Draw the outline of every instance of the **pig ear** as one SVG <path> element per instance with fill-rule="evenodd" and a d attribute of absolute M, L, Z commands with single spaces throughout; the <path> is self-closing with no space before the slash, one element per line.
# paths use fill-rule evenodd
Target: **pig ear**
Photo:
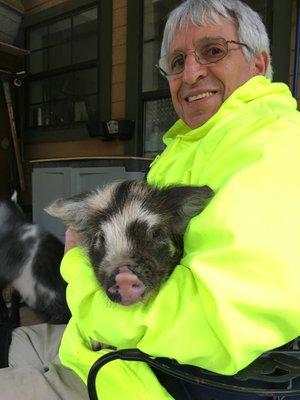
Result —
<path fill-rule="evenodd" d="M 67 226 L 71 227 L 76 230 L 80 230 L 84 228 L 90 213 L 90 208 L 87 201 L 93 192 L 87 192 L 82 194 L 73 196 L 74 197 L 58 199 L 44 209 L 47 213 L 62 220 Z"/>
<path fill-rule="evenodd" d="M 214 194 L 213 190 L 207 186 L 195 187 L 197 186 L 175 186 L 166 189 L 168 193 L 168 202 L 171 209 L 171 212 L 174 217 L 174 226 L 177 233 L 183 234 L 191 218 L 192 218 L 202 212 Z"/>

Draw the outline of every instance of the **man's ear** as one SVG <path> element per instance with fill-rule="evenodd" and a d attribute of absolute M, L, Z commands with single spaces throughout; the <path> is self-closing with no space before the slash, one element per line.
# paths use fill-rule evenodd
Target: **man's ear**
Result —
<path fill-rule="evenodd" d="M 215 193 L 213 191 L 210 187 L 206 186 L 196 187 L 198 186 L 174 186 L 174 187 L 165 188 L 168 199 L 167 203 L 170 211 L 173 216 L 174 220 L 174 230 L 176 233 L 183 234 L 191 218 L 201 213 Z"/>
<path fill-rule="evenodd" d="M 266 51 L 264 51 L 259 55 L 254 57 L 254 62 L 253 67 L 254 71 L 254 75 L 265 75 L 268 67 L 270 63 L 270 57 Z"/>

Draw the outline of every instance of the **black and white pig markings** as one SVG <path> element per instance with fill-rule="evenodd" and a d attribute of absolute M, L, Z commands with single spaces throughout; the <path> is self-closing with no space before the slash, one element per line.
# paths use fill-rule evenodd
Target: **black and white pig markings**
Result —
<path fill-rule="evenodd" d="M 59 199 L 46 209 L 48 213 L 63 220 L 66 224 L 77 233 L 81 241 L 80 245 L 85 249 L 91 260 L 96 277 L 111 301 L 126 305 L 149 299 L 169 276 L 182 257 L 183 245 L 183 235 L 191 218 L 200 213 L 213 195 L 213 191 L 207 186 L 198 187 L 194 186 L 172 186 L 161 189 L 152 187 L 143 181 L 124 181 L 115 183 L 66 199 Z"/>
<path fill-rule="evenodd" d="M 59 272 L 60 264 L 63 254 L 63 245 L 60 241 L 50 234 L 43 231 L 36 225 L 28 222 L 22 210 L 16 203 L 16 197 L 15 195 L 10 199 L 0 199 L 0 290 L 9 284 L 17 290 L 26 304 L 37 312 L 43 321 L 53 323 L 66 323 L 70 317 L 70 313 L 66 303 L 65 294 L 66 284 L 63 280 Z"/>

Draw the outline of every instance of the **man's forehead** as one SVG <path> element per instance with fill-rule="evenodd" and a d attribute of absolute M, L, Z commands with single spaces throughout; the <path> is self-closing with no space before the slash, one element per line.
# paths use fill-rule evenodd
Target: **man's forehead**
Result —
<path fill-rule="evenodd" d="M 232 22 L 220 16 L 220 24 L 212 23 L 207 22 L 207 25 L 197 25 L 191 22 L 185 27 L 176 29 L 172 40 L 171 41 L 170 50 L 172 51 L 178 49 L 188 49 L 193 48 L 198 41 L 207 38 L 224 38 L 227 40 L 234 40 L 238 39 L 237 29 L 236 25 Z"/>
<path fill-rule="evenodd" d="M 219 35 L 214 35 L 210 36 L 206 36 L 202 37 L 197 40 L 196 40 L 195 44 L 198 45 L 204 45 L 212 43 L 216 43 L 221 40 L 231 40 L 226 37 Z M 173 48 L 173 50 L 174 52 L 182 50 L 182 48 L 180 47 L 176 48 Z"/>

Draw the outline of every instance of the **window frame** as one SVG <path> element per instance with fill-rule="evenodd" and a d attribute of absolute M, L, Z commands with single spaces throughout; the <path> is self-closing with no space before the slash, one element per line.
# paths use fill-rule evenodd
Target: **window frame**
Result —
<path fill-rule="evenodd" d="M 142 91 L 143 67 L 142 63 L 143 57 L 143 31 L 144 9 L 144 0 L 131 0 L 128 4 L 127 14 L 128 16 L 128 26 L 129 28 L 127 34 L 127 68 L 126 91 L 126 118 L 136 120 L 134 138 L 130 142 L 125 144 L 125 154 L 131 154 L 134 149 L 134 154 L 141 157 L 144 157 L 144 125 L 145 121 L 144 114 L 144 102 L 148 100 L 153 100 L 166 98 L 170 98 L 170 93 L 168 88 L 145 92 Z"/>
<path fill-rule="evenodd" d="M 96 67 L 98 70 L 97 74 L 98 80 L 97 90 L 98 110 L 98 122 L 110 119 L 111 111 L 111 81 L 112 59 L 112 6 L 111 2 L 91 0 L 70 0 L 66 2 L 32 15 L 25 17 L 23 26 L 25 41 L 25 47 L 28 42 L 30 29 L 37 28 L 45 23 L 50 24 L 68 17 L 79 14 L 96 6 L 98 10 L 97 34 L 98 38 L 97 55 L 93 61 L 87 61 L 76 64 L 75 68 L 71 65 L 53 70 L 34 74 L 28 78 L 31 81 L 49 78 L 62 73 L 75 72 Z M 29 128 L 28 124 L 29 112 L 29 106 L 26 100 L 29 99 L 29 85 L 25 85 L 24 102 L 25 117 L 24 136 L 24 143 L 77 140 L 91 137 L 89 133 L 85 122 L 78 122 L 66 127 L 43 127 Z M 100 39 L 105 37 L 105 41 Z M 105 98 L 105 102 L 100 100 Z"/>

